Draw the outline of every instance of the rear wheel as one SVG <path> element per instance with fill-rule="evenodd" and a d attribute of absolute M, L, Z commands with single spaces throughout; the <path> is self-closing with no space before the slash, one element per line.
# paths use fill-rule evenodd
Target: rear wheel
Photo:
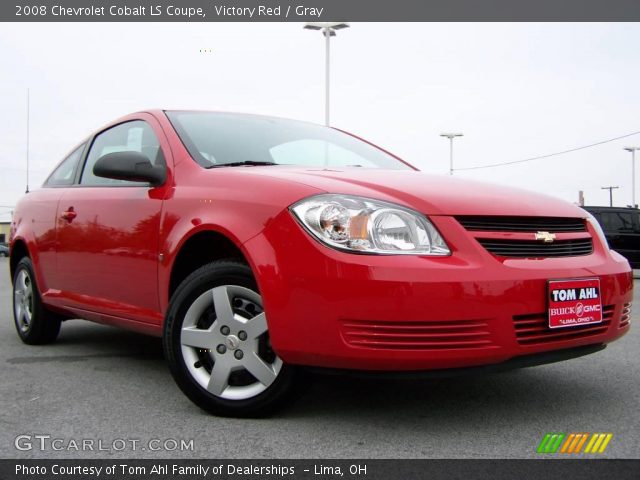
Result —
<path fill-rule="evenodd" d="M 35 278 L 32 262 L 27 256 L 19 261 L 14 273 L 13 286 L 13 309 L 15 325 L 18 333 L 23 342 L 29 344 L 45 344 L 54 342 L 59 334 L 61 319 L 56 315 L 47 311 L 42 302 Z"/>
<path fill-rule="evenodd" d="M 189 398 L 200 407 L 215 414 L 230 416 L 264 416 L 283 404 L 291 392 L 294 378 L 294 367 L 285 364 L 271 348 L 267 320 L 263 307 L 263 303 L 250 269 L 247 265 L 234 261 L 218 261 L 202 267 L 190 275 L 177 290 L 172 299 L 165 324 L 164 346 L 170 369 L 178 385 Z"/>

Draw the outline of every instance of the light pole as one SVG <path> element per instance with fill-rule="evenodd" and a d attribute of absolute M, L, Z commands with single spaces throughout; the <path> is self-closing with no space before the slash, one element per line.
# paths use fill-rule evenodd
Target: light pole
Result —
<path fill-rule="evenodd" d="M 620 187 L 618 186 L 608 186 L 606 187 L 601 187 L 601 189 L 605 190 L 609 190 L 610 203 L 610 207 L 613 207 L 612 194 L 613 189 L 617 189 Z"/>
<path fill-rule="evenodd" d="M 325 38 L 326 51 L 325 60 L 325 125 L 329 126 L 330 120 L 330 39 L 332 36 L 336 36 L 336 30 L 347 28 L 349 27 L 349 23 L 339 22 L 310 22 L 305 24 L 304 28 L 310 30 L 321 30 Z"/>
<path fill-rule="evenodd" d="M 464 135 L 461 133 L 441 133 L 440 136 L 448 138 L 450 142 L 450 163 L 449 174 L 453 176 L 453 139 L 456 137 L 461 137 Z"/>
<path fill-rule="evenodd" d="M 637 208 L 635 193 L 636 188 L 635 185 L 635 176 L 636 178 L 635 169 L 635 152 L 640 149 L 640 147 L 625 147 L 624 150 L 631 152 L 632 156 L 632 206 L 633 208 Z"/>

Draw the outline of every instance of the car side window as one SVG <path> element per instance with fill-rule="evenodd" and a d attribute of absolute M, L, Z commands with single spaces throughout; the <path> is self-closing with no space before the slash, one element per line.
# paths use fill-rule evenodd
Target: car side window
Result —
<path fill-rule="evenodd" d="M 117 125 L 97 135 L 92 144 L 82 174 L 80 184 L 88 186 L 113 186 L 140 185 L 140 183 L 99 177 L 93 174 L 93 168 L 98 159 L 107 154 L 116 152 L 131 151 L 141 153 L 146 156 L 153 165 L 165 165 L 164 157 L 158 140 L 150 125 L 142 120 L 136 120 Z"/>
<path fill-rule="evenodd" d="M 82 144 L 64 159 L 45 181 L 44 186 L 67 186 L 73 184 L 79 161 L 86 144 Z"/>
<path fill-rule="evenodd" d="M 602 220 L 601 224 L 604 230 L 608 232 L 630 232 L 634 230 L 633 215 L 631 212 L 603 212 L 601 215 Z"/>
<path fill-rule="evenodd" d="M 629 231 L 633 231 L 633 218 L 631 213 L 623 212 L 617 212 L 612 218 L 613 225 L 615 230 Z"/>

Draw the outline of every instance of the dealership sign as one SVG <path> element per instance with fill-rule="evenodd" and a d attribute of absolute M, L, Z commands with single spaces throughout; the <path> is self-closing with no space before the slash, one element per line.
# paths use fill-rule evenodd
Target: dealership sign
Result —
<path fill-rule="evenodd" d="M 557 328 L 602 323 L 602 307 L 600 295 L 600 279 L 595 279 L 584 279 L 553 281 L 549 281 L 549 304 L 548 315 L 550 328 Z"/>

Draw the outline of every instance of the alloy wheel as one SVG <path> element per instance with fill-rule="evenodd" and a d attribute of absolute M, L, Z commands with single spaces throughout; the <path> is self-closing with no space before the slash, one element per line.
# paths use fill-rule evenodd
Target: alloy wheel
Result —
<path fill-rule="evenodd" d="M 30 275 L 26 269 L 21 269 L 18 273 L 14 286 L 14 313 L 19 329 L 23 332 L 29 331 L 33 314 L 33 284 Z"/>
<path fill-rule="evenodd" d="M 180 345 L 185 364 L 192 377 L 211 394 L 227 400 L 242 400 L 254 397 L 266 390 L 277 378 L 284 363 L 272 350 L 269 340 L 266 317 L 263 308 L 261 295 L 247 288 L 235 285 L 223 285 L 208 290 L 195 299 L 185 314 L 180 334 Z"/>

